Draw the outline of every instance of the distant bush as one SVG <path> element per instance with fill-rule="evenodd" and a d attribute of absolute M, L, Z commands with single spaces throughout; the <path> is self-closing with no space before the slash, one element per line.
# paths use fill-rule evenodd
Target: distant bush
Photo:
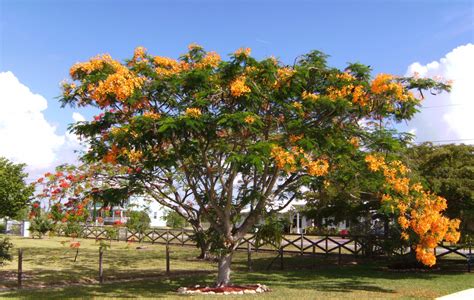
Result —
<path fill-rule="evenodd" d="M 13 245 L 10 241 L 9 238 L 0 238 L 0 266 L 2 266 L 3 265 L 5 261 L 11 261 L 12 259 L 12 255 L 11 257 L 10 251 L 13 247 Z"/>
<path fill-rule="evenodd" d="M 29 228 L 30 232 L 31 232 L 32 236 L 37 236 L 41 239 L 45 234 L 54 229 L 54 223 L 49 219 L 43 215 L 39 215 L 31 219 L 31 224 Z"/>
<path fill-rule="evenodd" d="M 138 233 L 140 236 L 144 234 L 150 227 L 151 220 L 150 219 L 148 215 L 145 211 L 131 211 L 128 215 L 126 226 L 128 230 Z M 140 239 L 141 241 L 141 236 Z"/>
<path fill-rule="evenodd" d="M 163 217 L 164 221 L 165 219 L 166 225 L 167 227 L 176 228 L 182 228 L 186 226 L 188 224 L 187 223 L 186 219 L 176 212 L 174 211 L 166 211 Z"/>

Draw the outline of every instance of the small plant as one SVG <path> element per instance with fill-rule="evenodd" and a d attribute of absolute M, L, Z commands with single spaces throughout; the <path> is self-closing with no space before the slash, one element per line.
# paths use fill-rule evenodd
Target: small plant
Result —
<path fill-rule="evenodd" d="M 45 234 L 54 229 L 54 223 L 48 218 L 43 215 L 38 215 L 31 219 L 31 224 L 29 228 L 30 232 L 31 232 L 32 236 L 38 236 L 38 238 L 42 238 Z"/>
<path fill-rule="evenodd" d="M 284 229 L 287 225 L 288 221 L 287 219 L 279 219 L 274 216 L 270 216 L 266 218 L 266 219 L 264 224 L 256 226 L 257 231 L 255 236 L 256 242 L 257 247 L 262 245 L 269 244 L 277 248 L 281 247 L 281 243 L 284 233 Z"/>
<path fill-rule="evenodd" d="M 11 257 L 10 251 L 13 247 L 13 244 L 11 243 L 9 238 L 1 238 L 0 241 L 0 266 L 2 266 L 3 265 L 5 261 L 11 261 L 12 259 L 12 255 Z"/>
<path fill-rule="evenodd" d="M 82 228 L 81 224 L 71 221 L 69 221 L 64 224 L 64 234 L 69 237 L 74 237 L 72 238 L 80 237 L 82 229 Z"/>

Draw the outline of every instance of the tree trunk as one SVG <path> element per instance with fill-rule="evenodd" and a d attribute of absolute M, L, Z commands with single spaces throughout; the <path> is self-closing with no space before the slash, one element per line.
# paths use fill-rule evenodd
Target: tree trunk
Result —
<path fill-rule="evenodd" d="M 211 258 L 210 251 L 210 242 L 200 242 L 202 243 L 198 243 L 200 250 L 201 251 L 199 256 L 196 258 L 206 260 Z"/>
<path fill-rule="evenodd" d="M 230 284 L 230 278 L 231 270 L 230 268 L 232 260 L 233 252 L 229 252 L 231 253 L 226 253 L 221 255 L 219 259 L 218 268 L 218 275 L 216 285 L 217 287 L 221 287 L 226 286 Z"/>

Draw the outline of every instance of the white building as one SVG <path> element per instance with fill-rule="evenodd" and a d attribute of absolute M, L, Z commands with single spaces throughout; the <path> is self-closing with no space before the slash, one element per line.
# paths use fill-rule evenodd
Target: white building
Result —
<path fill-rule="evenodd" d="M 306 217 L 302 212 L 307 203 L 305 200 L 293 200 L 290 204 L 283 209 L 278 212 L 282 216 L 288 216 L 290 224 L 289 232 L 299 234 L 304 233 L 306 228 L 314 226 L 314 221 Z M 323 223 L 331 223 L 330 228 L 335 228 L 338 230 L 348 229 L 347 222 L 343 221 L 337 224 L 332 224 L 331 222 L 327 222 L 323 219 Z M 248 207 L 240 212 L 245 216 L 251 211 Z M 269 211 L 272 208 L 268 208 Z"/>
<path fill-rule="evenodd" d="M 166 227 L 166 222 L 163 218 L 165 212 L 164 207 L 157 202 L 157 201 L 145 199 L 144 197 L 134 197 L 130 199 L 129 206 L 131 210 L 141 211 L 142 210 L 148 213 L 151 221 L 150 226 L 153 227 Z"/>

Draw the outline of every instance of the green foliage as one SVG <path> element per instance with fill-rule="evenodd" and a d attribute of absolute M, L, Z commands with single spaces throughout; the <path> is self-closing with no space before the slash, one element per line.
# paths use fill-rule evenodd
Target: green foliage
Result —
<path fill-rule="evenodd" d="M 178 213 L 174 211 L 168 210 L 166 210 L 163 216 L 163 218 L 166 222 L 166 226 L 172 228 L 182 228 L 186 226 L 187 222 L 185 218 Z"/>
<path fill-rule="evenodd" d="M 33 236 L 37 236 L 41 239 L 45 234 L 54 229 L 54 223 L 48 218 L 43 214 L 39 215 L 38 214 L 35 218 L 31 219 L 31 223 L 29 229 L 32 235 Z"/>
<path fill-rule="evenodd" d="M 410 167 L 419 174 L 423 183 L 431 190 L 440 196 L 446 198 L 448 206 L 446 212 L 449 217 L 462 219 L 461 225 L 464 230 L 468 230 L 474 232 L 474 145 L 440 145 L 436 146 L 428 143 L 409 148 L 407 152 L 410 162 Z"/>
<path fill-rule="evenodd" d="M 10 251 L 13 247 L 13 245 L 10 240 L 10 239 L 6 237 L 4 238 L 0 238 L 0 266 L 2 266 L 3 265 L 5 261 L 10 261 L 12 260 L 12 256 L 10 252 Z"/>
<path fill-rule="evenodd" d="M 118 231 L 119 229 L 115 227 L 111 227 L 108 226 L 104 227 L 106 238 L 110 241 L 118 238 L 119 231 Z"/>
<path fill-rule="evenodd" d="M 289 226 L 289 220 L 286 218 L 279 218 L 273 215 L 265 216 L 264 224 L 256 225 L 255 242 L 258 247 L 262 245 L 268 244 L 278 248 L 281 246 L 282 239 L 285 232 L 285 228 Z"/>
<path fill-rule="evenodd" d="M 150 227 L 150 225 L 151 221 L 148 214 L 144 211 L 131 211 L 128 213 L 128 217 L 127 221 L 126 226 L 129 230 L 142 234 L 144 234 Z"/>
<path fill-rule="evenodd" d="M 25 208 L 29 201 L 31 196 L 33 195 L 34 187 L 25 183 L 27 175 L 23 170 L 25 166 L 24 164 L 15 164 L 0 156 L 0 218 L 7 217 L 15 218 L 19 212 Z"/>
<path fill-rule="evenodd" d="M 62 225 L 64 225 L 63 230 L 65 236 L 70 237 L 77 238 L 75 237 L 80 237 L 82 230 L 83 226 L 79 223 L 71 220 L 68 220 L 67 222 Z"/>

